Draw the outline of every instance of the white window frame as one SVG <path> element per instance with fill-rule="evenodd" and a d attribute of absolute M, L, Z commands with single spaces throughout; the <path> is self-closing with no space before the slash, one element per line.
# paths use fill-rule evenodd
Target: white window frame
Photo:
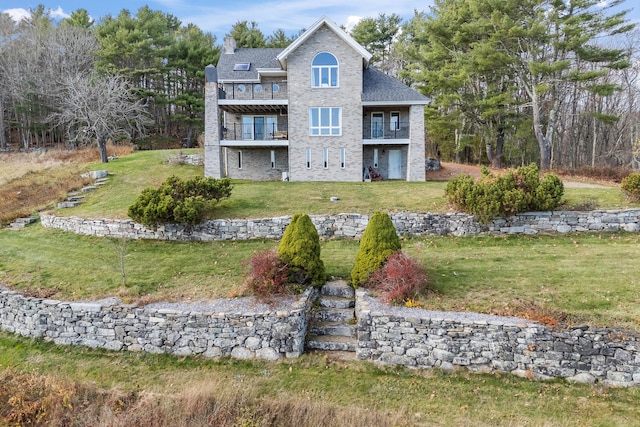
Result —
<path fill-rule="evenodd" d="M 390 114 L 390 130 L 392 131 L 396 131 L 400 129 L 400 118 L 401 116 L 399 111 L 392 111 Z"/>
<path fill-rule="evenodd" d="M 309 169 L 311 169 L 311 158 L 312 160 L 311 150 L 310 148 L 306 148 L 305 153 L 306 168 Z"/>
<path fill-rule="evenodd" d="M 371 139 L 384 139 L 384 112 L 373 112 L 371 115 Z M 375 124 L 376 118 L 380 118 L 380 126 L 377 130 L 380 133 L 376 133 L 376 129 L 374 126 Z"/>
<path fill-rule="evenodd" d="M 275 154 L 275 150 L 271 150 L 270 153 L 270 157 L 271 169 L 275 169 L 276 167 L 276 161 Z"/>
<path fill-rule="evenodd" d="M 340 166 L 342 169 L 346 168 L 346 149 L 344 148 L 340 148 Z"/>
<path fill-rule="evenodd" d="M 323 148 L 323 166 L 326 170 L 327 169 L 329 168 L 329 149 L 327 148 Z"/>
<path fill-rule="evenodd" d="M 256 129 L 255 118 L 263 118 L 263 138 L 259 141 L 269 140 L 274 138 L 274 134 L 277 130 L 278 126 L 278 120 L 276 115 L 242 115 L 241 120 L 241 134 L 242 140 L 256 141 L 255 131 Z"/>
<path fill-rule="evenodd" d="M 329 52 L 320 52 L 313 58 L 311 68 L 311 86 L 314 88 L 334 88 L 339 87 L 339 64 L 336 56 Z M 320 55 L 331 55 L 335 60 L 336 64 L 317 64 L 316 61 Z M 326 78 L 326 83 L 323 83 L 324 78 Z"/>
<path fill-rule="evenodd" d="M 342 107 L 311 107 L 309 110 L 309 136 L 341 136 L 342 111 Z M 328 122 L 323 123 L 327 118 Z"/>

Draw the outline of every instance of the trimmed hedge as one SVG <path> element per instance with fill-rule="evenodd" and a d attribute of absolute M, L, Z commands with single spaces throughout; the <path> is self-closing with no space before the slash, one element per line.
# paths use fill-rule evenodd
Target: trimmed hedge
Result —
<path fill-rule="evenodd" d="M 489 223 L 493 218 L 510 216 L 520 212 L 535 211 L 546 211 L 555 209 L 560 205 L 564 190 L 563 182 L 555 175 L 547 174 L 541 180 L 538 168 L 534 163 L 528 166 L 519 167 L 516 171 L 510 170 L 504 175 L 497 176 L 491 173 L 486 167 L 482 168 L 481 176 L 475 181 L 473 177 L 466 175 L 461 175 L 448 181 L 445 193 L 449 202 L 458 209 L 476 216 L 478 222 Z"/>
<path fill-rule="evenodd" d="M 128 209 L 128 216 L 134 220 L 147 226 L 155 226 L 166 223 L 195 224 L 202 222 L 208 209 L 221 200 L 230 196 L 232 188 L 230 180 L 226 178 L 220 179 L 197 177 L 187 180 L 183 180 L 176 176 L 170 176 L 158 189 L 148 188 L 144 189 L 133 204 Z"/>
<path fill-rule="evenodd" d="M 278 248 L 278 255 L 281 261 L 288 266 L 289 276 L 289 280 L 294 283 L 305 284 L 310 284 L 316 286 L 321 286 L 325 284 L 326 280 L 326 276 L 324 264 L 320 257 L 321 250 L 319 236 L 316 228 L 308 215 L 304 214 L 295 214 L 290 223 L 286 228 Z"/>
<path fill-rule="evenodd" d="M 394 225 L 387 213 L 376 212 L 370 219 L 362 236 L 354 267 L 351 272 L 351 283 L 355 286 L 360 286 L 366 283 L 371 275 L 383 265 L 384 263 L 392 254 L 401 249 L 401 244 Z"/>

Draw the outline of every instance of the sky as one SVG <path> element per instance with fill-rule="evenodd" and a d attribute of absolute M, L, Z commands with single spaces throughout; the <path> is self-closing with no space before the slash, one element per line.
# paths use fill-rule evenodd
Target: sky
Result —
<path fill-rule="evenodd" d="M 269 36 L 277 29 L 282 29 L 289 35 L 296 34 L 301 30 L 309 27 L 324 15 L 334 22 L 350 28 L 362 18 L 377 17 L 379 13 L 397 14 L 406 19 L 412 18 L 414 10 L 427 11 L 433 0 L 418 1 L 414 0 L 325 0 L 318 2 L 306 0 L 136 0 L 110 0 L 106 1 L 66 0 L 0 0 L 0 11 L 8 13 L 14 17 L 28 15 L 28 11 L 41 4 L 52 11 L 51 16 L 55 18 L 67 17 L 71 12 L 81 8 L 86 9 L 91 17 L 97 20 L 108 15 L 117 16 L 122 9 L 128 9 L 133 15 L 140 8 L 146 5 L 153 10 L 159 10 L 177 17 L 185 25 L 193 23 L 206 32 L 211 32 L 221 44 L 225 34 L 229 33 L 233 24 L 239 21 L 255 21 L 265 36 Z"/>
<path fill-rule="evenodd" d="M 355 0 L 325 0 L 317 2 L 308 0 L 141 0 L 106 0 L 88 2 L 84 0 L 0 0 L 0 12 L 9 13 L 15 19 L 28 14 L 30 9 L 35 8 L 40 4 L 51 10 L 51 16 L 55 18 L 63 18 L 80 8 L 86 9 L 92 18 L 98 20 L 108 15 L 117 16 L 122 9 L 128 9 L 134 16 L 138 9 L 146 5 L 155 10 L 170 14 L 177 18 L 185 25 L 192 23 L 204 31 L 212 33 L 221 45 L 225 35 L 230 32 L 232 25 L 239 21 L 255 21 L 265 37 L 271 35 L 276 29 L 282 29 L 289 35 L 297 34 L 301 30 L 309 27 L 324 15 L 331 20 L 350 29 L 362 18 L 375 18 L 381 13 L 400 15 L 405 20 L 411 19 L 415 11 L 429 11 L 429 6 L 433 4 L 433 0 Z M 622 7 L 626 9 L 632 9 L 628 16 L 631 21 L 640 23 L 640 7 L 637 0 L 626 0 Z"/>

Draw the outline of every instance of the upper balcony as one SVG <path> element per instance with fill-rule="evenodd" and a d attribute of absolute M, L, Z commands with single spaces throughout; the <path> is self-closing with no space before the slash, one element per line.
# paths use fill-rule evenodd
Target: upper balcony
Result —
<path fill-rule="evenodd" d="M 219 88 L 218 103 L 223 110 L 234 113 L 263 112 L 286 113 L 288 102 L 288 86 L 286 81 L 275 82 L 254 83 L 226 83 Z"/>
<path fill-rule="evenodd" d="M 399 122 L 395 121 L 391 123 L 368 123 L 365 121 L 363 128 L 363 144 L 373 145 L 386 144 L 409 144 L 410 132 L 409 122 Z"/>

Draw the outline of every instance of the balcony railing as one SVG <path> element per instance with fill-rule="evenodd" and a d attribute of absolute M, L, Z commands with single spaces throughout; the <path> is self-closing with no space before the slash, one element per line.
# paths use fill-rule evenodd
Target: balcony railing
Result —
<path fill-rule="evenodd" d="M 363 130 L 363 139 L 379 139 L 383 140 L 396 139 L 408 139 L 410 134 L 409 129 L 409 122 L 400 122 L 395 126 L 391 126 L 387 123 L 376 124 L 365 126 Z"/>
<path fill-rule="evenodd" d="M 219 100 L 283 100 L 287 99 L 287 82 L 269 83 L 239 83 L 225 84 L 223 88 L 219 89 Z"/>
<path fill-rule="evenodd" d="M 221 140 L 230 140 L 261 141 L 284 140 L 288 140 L 288 127 L 284 124 L 274 124 L 270 123 L 266 124 L 261 124 L 256 123 L 252 124 L 234 124 L 228 128 L 222 127 Z"/>

